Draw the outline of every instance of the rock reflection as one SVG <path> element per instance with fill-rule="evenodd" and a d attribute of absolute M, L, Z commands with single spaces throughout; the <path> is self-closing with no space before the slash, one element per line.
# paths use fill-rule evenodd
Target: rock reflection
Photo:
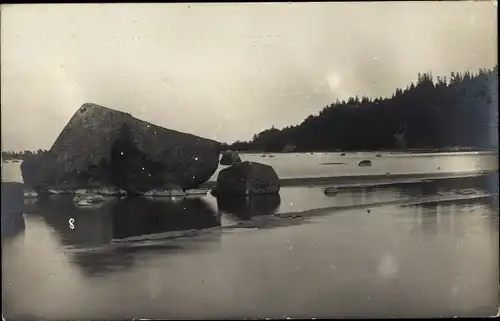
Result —
<path fill-rule="evenodd" d="M 24 232 L 25 228 L 25 221 L 23 215 L 24 200 L 23 185 L 19 183 L 11 182 L 1 182 L 1 224 L 2 242 L 13 238 Z"/>
<path fill-rule="evenodd" d="M 17 236 L 21 234 L 25 231 L 25 221 L 22 212 L 13 213 L 13 212 L 7 214 L 2 211 L 1 216 L 1 224 L 2 242 L 8 240 L 12 239 Z"/>
<path fill-rule="evenodd" d="M 175 202 L 171 200 L 156 201 L 140 198 L 113 199 L 108 201 L 96 208 L 79 208 L 74 205 L 70 197 L 58 196 L 48 199 L 40 200 L 35 204 L 36 210 L 59 235 L 63 244 L 69 246 L 96 246 L 108 243 L 114 239 L 121 239 L 129 237 L 173 231 L 208 228 L 220 225 L 220 220 L 210 206 L 202 198 L 184 198 Z M 74 229 L 70 229 L 69 218 L 74 218 Z"/>
<path fill-rule="evenodd" d="M 217 198 L 217 205 L 220 211 L 222 211 L 230 215 L 233 215 L 242 220 L 249 220 L 252 216 L 268 215 L 275 214 L 281 203 L 281 198 L 279 194 L 269 194 L 267 195 L 254 195 L 245 197 Z"/>
<path fill-rule="evenodd" d="M 154 245 L 140 246 L 133 243 L 120 245 L 111 243 L 111 240 L 151 234 L 215 227 L 220 225 L 220 221 L 213 209 L 202 198 L 183 198 L 176 202 L 170 200 L 155 201 L 142 198 L 113 199 L 106 202 L 100 207 L 91 209 L 75 207 L 70 197 L 58 196 L 53 198 L 42 200 L 36 203 L 37 211 L 44 219 L 58 234 L 62 244 L 74 248 L 66 253 L 70 261 L 78 267 L 86 276 L 101 276 L 111 272 L 115 272 L 131 268 L 135 262 L 136 252 L 147 253 L 152 251 L 154 256 L 161 252 L 178 250 L 179 246 L 168 242 Z M 73 218 L 75 228 L 71 229 L 68 223 L 69 218 Z"/>
<path fill-rule="evenodd" d="M 114 208 L 113 223 L 113 238 L 120 239 L 135 236 L 160 233 L 170 231 L 178 231 L 194 229 L 202 229 L 220 226 L 220 219 L 217 215 L 205 200 L 201 198 L 183 198 L 178 201 L 164 200 L 157 201 L 139 198 L 121 200 Z"/>
<path fill-rule="evenodd" d="M 15 213 L 23 212 L 24 201 L 24 197 L 23 184 L 14 182 L 1 182 L 1 208 L 2 214 Z"/>

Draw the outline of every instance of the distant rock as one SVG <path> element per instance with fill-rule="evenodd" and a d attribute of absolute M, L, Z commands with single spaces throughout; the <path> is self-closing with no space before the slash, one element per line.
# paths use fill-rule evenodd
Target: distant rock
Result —
<path fill-rule="evenodd" d="M 376 154 L 375 157 L 381 157 L 383 155 L 380 154 Z"/>
<path fill-rule="evenodd" d="M 131 193 L 141 194 L 155 188 L 162 188 L 168 183 L 176 184 L 185 189 L 197 187 L 210 178 L 218 167 L 219 155 L 219 146 L 217 142 L 189 134 L 163 128 L 135 118 L 126 113 L 89 103 L 82 106 L 73 116 L 58 137 L 49 151 L 24 161 L 21 166 L 24 183 L 38 191 L 57 190 L 74 190 L 82 188 L 97 188 L 115 186 Z"/>
<path fill-rule="evenodd" d="M 231 166 L 221 171 L 218 176 L 215 188 L 212 190 L 212 194 L 218 197 L 240 195 L 257 195 L 279 193 L 280 185 L 278 176 L 271 166 L 255 162 L 244 161 L 244 162 L 234 164 Z"/>
<path fill-rule="evenodd" d="M 223 152 L 222 152 L 221 156 L 220 165 L 231 165 L 235 163 L 241 162 L 241 159 L 239 155 L 236 151 L 232 151 L 228 150 Z"/>
<path fill-rule="evenodd" d="M 372 164 L 373 163 L 369 160 L 361 160 L 363 161 L 359 162 L 358 166 L 363 167 L 367 166 L 371 166 Z"/>
<path fill-rule="evenodd" d="M 346 156 L 346 153 L 341 153 L 340 156 Z"/>

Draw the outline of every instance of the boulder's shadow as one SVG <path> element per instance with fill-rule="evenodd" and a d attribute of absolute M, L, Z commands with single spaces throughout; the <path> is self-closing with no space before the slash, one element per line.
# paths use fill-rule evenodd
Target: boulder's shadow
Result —
<path fill-rule="evenodd" d="M 275 214 L 281 203 L 281 199 L 279 193 L 262 195 L 226 197 L 217 197 L 217 203 L 219 210 L 236 217 L 241 220 L 248 220 L 255 216 Z"/>

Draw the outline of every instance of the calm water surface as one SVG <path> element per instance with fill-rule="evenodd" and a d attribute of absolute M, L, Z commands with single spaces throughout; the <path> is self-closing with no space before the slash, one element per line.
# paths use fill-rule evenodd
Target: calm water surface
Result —
<path fill-rule="evenodd" d="M 498 174 L 479 177 L 340 189 L 333 195 L 325 195 L 321 187 L 284 187 L 278 197 L 258 197 L 221 201 L 209 196 L 188 198 L 171 201 L 155 201 L 138 198 L 108 201 L 100 207 L 84 209 L 75 208 L 68 197 L 60 196 L 25 203 L 22 215 L 2 215 L 2 250 L 3 310 L 6 318 L 45 319 L 91 318 L 108 319 L 152 318 L 359 317 L 487 316 L 496 314 L 499 300 Z M 69 228 L 69 218 L 74 218 L 75 229 Z"/>

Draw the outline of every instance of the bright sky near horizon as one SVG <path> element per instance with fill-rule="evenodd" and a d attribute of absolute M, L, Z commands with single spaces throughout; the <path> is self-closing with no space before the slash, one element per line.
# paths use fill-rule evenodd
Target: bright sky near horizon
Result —
<path fill-rule="evenodd" d="M 48 149 L 74 112 L 85 102 L 92 102 L 130 113 L 136 117 L 165 127 L 227 142 L 251 139 L 253 134 L 272 126 L 280 127 L 296 124 L 337 99 L 347 99 L 350 95 L 387 96 L 416 78 L 418 73 L 430 70 L 435 75 L 448 75 L 453 71 L 476 71 L 480 68 L 490 68 L 497 64 L 497 9 L 490 1 L 460 2 L 407 2 L 258 3 L 252 4 L 219 3 L 173 4 L 35 4 L 1 5 L 1 125 L 3 150 Z"/>

